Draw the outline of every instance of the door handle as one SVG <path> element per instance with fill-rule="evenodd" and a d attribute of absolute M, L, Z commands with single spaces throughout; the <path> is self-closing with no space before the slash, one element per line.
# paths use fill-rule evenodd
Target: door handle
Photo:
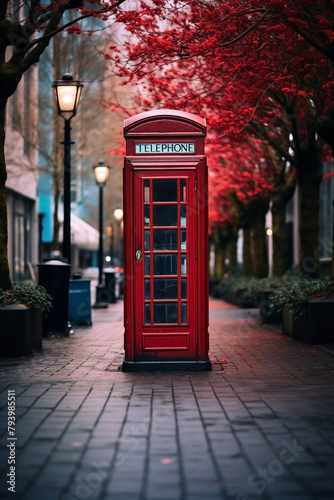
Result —
<path fill-rule="evenodd" d="M 137 262 L 141 262 L 142 258 L 142 252 L 139 250 L 137 250 L 135 256 Z"/>

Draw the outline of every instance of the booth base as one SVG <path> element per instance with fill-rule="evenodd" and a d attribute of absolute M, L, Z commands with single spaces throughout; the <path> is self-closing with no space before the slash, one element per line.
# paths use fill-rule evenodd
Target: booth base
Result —
<path fill-rule="evenodd" d="M 211 370 L 211 363 L 209 359 L 205 361 L 137 361 L 124 361 L 122 365 L 122 371 L 127 372 L 137 372 L 148 371 L 152 372 L 169 371 L 207 371 Z"/>

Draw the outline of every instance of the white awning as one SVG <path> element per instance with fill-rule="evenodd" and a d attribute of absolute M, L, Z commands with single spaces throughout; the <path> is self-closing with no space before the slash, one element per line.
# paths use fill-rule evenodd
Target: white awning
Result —
<path fill-rule="evenodd" d="M 97 250 L 99 245 L 99 231 L 98 231 L 87 223 L 71 212 L 71 244 L 75 245 L 80 248 L 85 249 L 93 250 Z M 63 214 L 59 214 L 60 226 L 59 236 L 59 240 L 62 241 L 63 235 Z"/>

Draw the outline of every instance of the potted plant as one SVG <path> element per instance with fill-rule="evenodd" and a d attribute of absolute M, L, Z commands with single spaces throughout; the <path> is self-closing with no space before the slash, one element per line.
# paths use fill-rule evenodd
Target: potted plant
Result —
<path fill-rule="evenodd" d="M 262 280 L 258 287 L 258 291 L 259 311 L 261 323 L 271 324 L 275 324 L 282 323 L 282 310 L 275 306 L 271 298 L 274 293 L 282 286 L 282 278 L 268 278 Z"/>
<path fill-rule="evenodd" d="M 0 289 L 0 323 L 1 327 L 0 334 L 0 357 L 22 356 L 30 354 L 33 349 L 38 350 L 42 348 L 42 315 L 50 311 L 52 299 L 43 286 L 39 285 L 35 286 L 31 284 L 15 284 L 8 290 Z"/>
<path fill-rule="evenodd" d="M 217 296 L 228 302 L 243 308 L 253 308 L 258 306 L 258 293 L 257 286 L 260 280 L 252 278 L 241 277 L 238 273 L 231 273 L 231 275 L 224 277 L 216 288 Z"/>
<path fill-rule="evenodd" d="M 271 295 L 270 300 L 277 310 L 283 311 L 282 326 L 283 333 L 289 335 L 298 340 L 313 344 L 330 342 L 334 342 L 334 326 L 333 322 L 334 306 L 334 282 L 325 280 L 315 279 L 305 279 L 297 278 L 294 280 L 290 280 Z"/>

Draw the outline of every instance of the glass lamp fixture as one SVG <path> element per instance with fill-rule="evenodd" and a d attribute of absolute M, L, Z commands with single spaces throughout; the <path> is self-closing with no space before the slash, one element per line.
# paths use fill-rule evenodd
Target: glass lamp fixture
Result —
<path fill-rule="evenodd" d="M 72 75 L 68 73 L 63 75 L 62 80 L 58 80 L 53 83 L 58 110 L 58 112 L 65 120 L 69 120 L 75 116 L 78 108 L 81 91 L 82 87 L 84 86 L 82 82 L 78 81 L 74 81 Z"/>
<path fill-rule="evenodd" d="M 117 221 L 121 221 L 123 217 L 123 209 L 119 207 L 117 207 L 114 211 L 114 216 Z"/>
<path fill-rule="evenodd" d="M 110 168 L 109 166 L 105 165 L 103 161 L 100 161 L 97 165 L 93 167 L 94 169 L 95 180 L 98 186 L 104 187 L 107 181 L 109 176 Z"/>

